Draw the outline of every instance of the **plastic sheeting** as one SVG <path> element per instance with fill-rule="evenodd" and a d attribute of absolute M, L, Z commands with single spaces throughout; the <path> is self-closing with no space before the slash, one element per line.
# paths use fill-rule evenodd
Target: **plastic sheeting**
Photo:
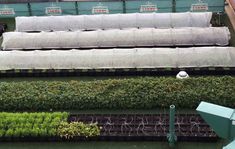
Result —
<path fill-rule="evenodd" d="M 57 16 L 25 17 L 16 17 L 16 31 L 20 32 L 29 31 L 66 31 L 70 30 L 74 31 L 79 30 L 85 30 L 108 29 L 112 29 L 135 28 L 164 28 L 187 27 L 209 27 L 212 16 L 212 12 L 192 13 L 188 12 L 186 13 L 143 13 L 121 14 L 116 14 L 94 15 L 90 15 L 68 16 Z"/>
<path fill-rule="evenodd" d="M 212 27 L 208 28 L 192 28 L 158 29 L 151 28 L 139 29 L 133 29 L 121 30 L 117 29 L 111 30 L 103 30 L 84 32 L 80 31 L 74 32 L 66 32 L 62 31 L 58 32 L 49 32 L 33 33 L 13 32 L 3 33 L 3 42 L 2 44 L 3 50 L 24 49 L 44 49 L 83 48 L 113 47 L 131 47 L 154 46 L 182 46 L 205 45 L 219 45 L 223 46 L 229 44 L 230 35 L 229 31 L 227 27 L 223 27 L 217 28 Z"/>
<path fill-rule="evenodd" d="M 57 51 L 59 50 L 41 51 L 0 51 L 0 70 L 21 69 L 109 69 L 136 68 L 189 68 L 212 67 L 235 67 L 235 48 L 231 47 L 195 47 L 193 48 L 147 48 L 125 49 L 109 49 L 79 50 Z"/>

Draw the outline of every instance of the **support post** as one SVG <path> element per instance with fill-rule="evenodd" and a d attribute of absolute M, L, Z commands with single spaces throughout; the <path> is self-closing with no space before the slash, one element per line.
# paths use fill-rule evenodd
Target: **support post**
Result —
<path fill-rule="evenodd" d="M 32 15 L 31 3 L 28 2 L 27 4 L 29 16 L 33 16 Z"/>
<path fill-rule="evenodd" d="M 79 15 L 78 4 L 77 0 L 75 3 L 76 15 Z"/>
<path fill-rule="evenodd" d="M 172 12 L 175 13 L 176 11 L 176 0 L 172 0 Z"/>
<path fill-rule="evenodd" d="M 168 132 L 167 137 L 170 147 L 174 147 L 175 144 L 177 140 L 177 138 L 175 134 L 175 105 L 171 105 L 170 107 L 170 111 L 169 124 L 169 134 Z"/>
<path fill-rule="evenodd" d="M 123 6 L 123 13 L 126 13 L 126 1 L 124 0 L 122 0 Z"/>

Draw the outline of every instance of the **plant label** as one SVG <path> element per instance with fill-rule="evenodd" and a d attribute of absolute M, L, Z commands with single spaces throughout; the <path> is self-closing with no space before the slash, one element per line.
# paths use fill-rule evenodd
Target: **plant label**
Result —
<path fill-rule="evenodd" d="M 61 15 L 62 14 L 62 10 L 61 7 L 46 7 L 45 13 L 48 15 Z"/>
<path fill-rule="evenodd" d="M 14 8 L 1 8 L 0 11 L 0 16 L 11 16 L 15 15 L 15 13 Z"/>

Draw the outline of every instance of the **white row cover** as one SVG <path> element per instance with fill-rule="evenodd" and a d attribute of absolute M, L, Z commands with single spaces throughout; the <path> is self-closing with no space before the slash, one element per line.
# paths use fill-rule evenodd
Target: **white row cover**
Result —
<path fill-rule="evenodd" d="M 125 49 L 105 49 L 83 50 L 79 50 L 57 51 L 59 50 L 41 51 L 36 50 L 34 51 L 0 51 L 0 70 L 21 69 L 106 69 L 129 68 L 174 68 L 217 67 L 235 67 L 235 48 L 231 47 L 195 47 L 193 48 L 147 48 Z"/>
<path fill-rule="evenodd" d="M 184 13 L 141 13 L 119 14 L 114 14 L 92 15 L 65 16 L 44 16 L 36 17 L 38 16 L 30 17 L 16 17 L 16 31 L 20 32 L 29 31 L 66 31 L 70 30 L 74 31 L 79 30 L 85 30 L 108 29 L 113 29 L 136 28 L 164 28 L 187 27 L 209 27 L 212 16 L 212 12 L 193 13 L 188 12 Z"/>
<path fill-rule="evenodd" d="M 126 47 L 161 46 L 182 46 L 205 45 L 217 45 L 224 46 L 229 44 L 230 35 L 229 31 L 227 27 L 214 28 L 213 26 L 208 28 L 186 28 L 164 29 L 147 28 L 143 29 L 131 29 L 121 30 L 117 29 L 111 30 L 103 30 L 83 32 L 82 31 L 70 32 L 66 32 L 62 31 L 58 32 L 47 32 L 35 33 L 13 32 L 8 32 L 3 34 L 3 42 L 2 44 L 3 50 L 24 49 L 44 49 L 81 48 L 116 47 Z"/>

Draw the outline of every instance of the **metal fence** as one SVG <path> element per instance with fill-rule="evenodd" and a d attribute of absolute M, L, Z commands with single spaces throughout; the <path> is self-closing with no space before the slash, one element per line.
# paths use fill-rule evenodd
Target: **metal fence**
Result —
<path fill-rule="evenodd" d="M 77 1 L 66 1 L 60 2 L 62 1 L 54 2 L 57 0 L 0 0 L 0 18 L 6 18 L 20 16 L 33 16 L 56 15 L 71 15 L 88 14 L 86 15 L 93 14 L 103 14 L 110 13 L 108 14 L 123 13 L 148 12 L 158 12 L 160 13 L 173 12 L 202 11 L 224 12 L 224 0 L 148 0 L 150 1 L 142 0 L 126 0 L 98 1 L 94 0 L 90 1 L 89 0 Z"/>

